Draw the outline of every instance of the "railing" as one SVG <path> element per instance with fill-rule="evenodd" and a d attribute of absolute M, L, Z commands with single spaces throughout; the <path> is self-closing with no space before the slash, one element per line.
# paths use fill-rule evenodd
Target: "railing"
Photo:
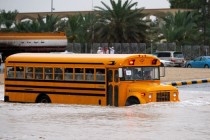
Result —
<path fill-rule="evenodd" d="M 158 43 L 154 44 L 150 43 L 146 44 L 147 43 L 112 43 L 111 46 L 114 47 L 115 53 L 118 54 L 125 54 L 144 53 L 151 54 L 157 51 L 181 51 L 184 55 L 186 60 L 189 60 L 199 56 L 206 55 L 210 55 L 210 48 L 209 46 L 195 45 L 186 45 L 179 47 L 174 43 Z M 108 43 L 92 43 L 94 44 L 88 43 L 83 44 L 77 43 L 69 43 L 67 47 L 67 49 L 69 52 L 78 53 L 97 53 L 98 48 L 101 47 L 104 52 L 105 52 L 108 47 Z"/>

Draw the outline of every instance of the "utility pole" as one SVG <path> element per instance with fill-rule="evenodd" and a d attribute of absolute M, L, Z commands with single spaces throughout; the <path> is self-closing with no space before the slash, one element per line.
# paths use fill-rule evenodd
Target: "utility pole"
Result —
<path fill-rule="evenodd" d="M 203 42 L 205 42 L 202 44 L 207 45 L 207 44 L 206 40 L 207 42 L 206 37 L 206 25 L 207 27 L 206 23 L 207 24 L 209 20 L 208 21 L 209 16 L 208 18 L 209 12 L 209 8 L 208 10 L 209 6 L 209 0 L 204 0 L 203 13 L 203 32 L 204 36 L 203 40 L 204 38 Z"/>
<path fill-rule="evenodd" d="M 53 0 L 51 0 L 51 12 L 52 14 L 53 10 L 55 10 L 53 7 Z"/>

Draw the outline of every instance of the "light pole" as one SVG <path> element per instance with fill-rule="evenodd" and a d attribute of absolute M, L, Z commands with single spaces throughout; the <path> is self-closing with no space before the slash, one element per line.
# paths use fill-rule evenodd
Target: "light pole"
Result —
<path fill-rule="evenodd" d="M 202 44 L 206 45 L 206 27 L 207 21 L 206 23 L 207 18 L 206 20 L 207 17 L 206 17 L 208 14 L 208 9 L 209 11 L 208 6 L 208 4 L 209 0 L 204 0 L 204 4 L 203 13 L 203 19 L 204 17 L 203 21 L 204 19 L 203 23 L 204 21 L 203 26 L 204 40 L 203 42 L 205 42 Z"/>
<path fill-rule="evenodd" d="M 91 54 L 92 52 L 94 41 L 94 25 L 92 25 L 92 29 L 91 38 Z"/>
<path fill-rule="evenodd" d="M 151 51 L 151 55 L 153 53 L 152 49 L 153 50 L 152 46 L 153 48 L 153 40 L 151 40 L 151 47 L 150 45 L 151 49 L 150 47 Z"/>
<path fill-rule="evenodd" d="M 51 12 L 52 14 L 53 10 L 55 10 L 53 7 L 53 0 L 51 0 Z"/>
<path fill-rule="evenodd" d="M 94 10 L 93 7 L 93 0 L 92 1 L 92 10 Z"/>

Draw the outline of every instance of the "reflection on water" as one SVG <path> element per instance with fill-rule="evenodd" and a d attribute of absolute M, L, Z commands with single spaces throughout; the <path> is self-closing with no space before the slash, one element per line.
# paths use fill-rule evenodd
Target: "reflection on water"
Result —
<path fill-rule="evenodd" d="M 137 105 L 128 107 L 105 107 L 97 106 L 75 105 L 51 104 L 33 104 L 11 103 L 7 103 L 3 102 L 3 86 L 0 90 L 0 125 L 1 123 L 0 139 L 76 139 L 84 140 L 89 139 L 93 140 L 118 139 L 132 139 L 130 140 L 137 139 L 210 139 L 210 126 L 206 124 L 210 124 L 210 94 L 205 89 L 209 87 L 204 84 L 202 89 L 190 87 L 188 86 L 179 88 L 180 92 L 180 102 L 176 103 L 153 103 L 141 105 Z"/>

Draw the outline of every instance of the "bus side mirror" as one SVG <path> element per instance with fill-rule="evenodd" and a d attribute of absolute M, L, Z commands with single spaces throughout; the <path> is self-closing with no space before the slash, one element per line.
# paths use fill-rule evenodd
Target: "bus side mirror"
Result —
<path fill-rule="evenodd" d="M 122 68 L 119 68 L 118 70 L 118 74 L 121 79 L 123 76 Z"/>
<path fill-rule="evenodd" d="M 165 65 L 164 67 L 160 67 L 160 77 L 165 77 Z"/>

